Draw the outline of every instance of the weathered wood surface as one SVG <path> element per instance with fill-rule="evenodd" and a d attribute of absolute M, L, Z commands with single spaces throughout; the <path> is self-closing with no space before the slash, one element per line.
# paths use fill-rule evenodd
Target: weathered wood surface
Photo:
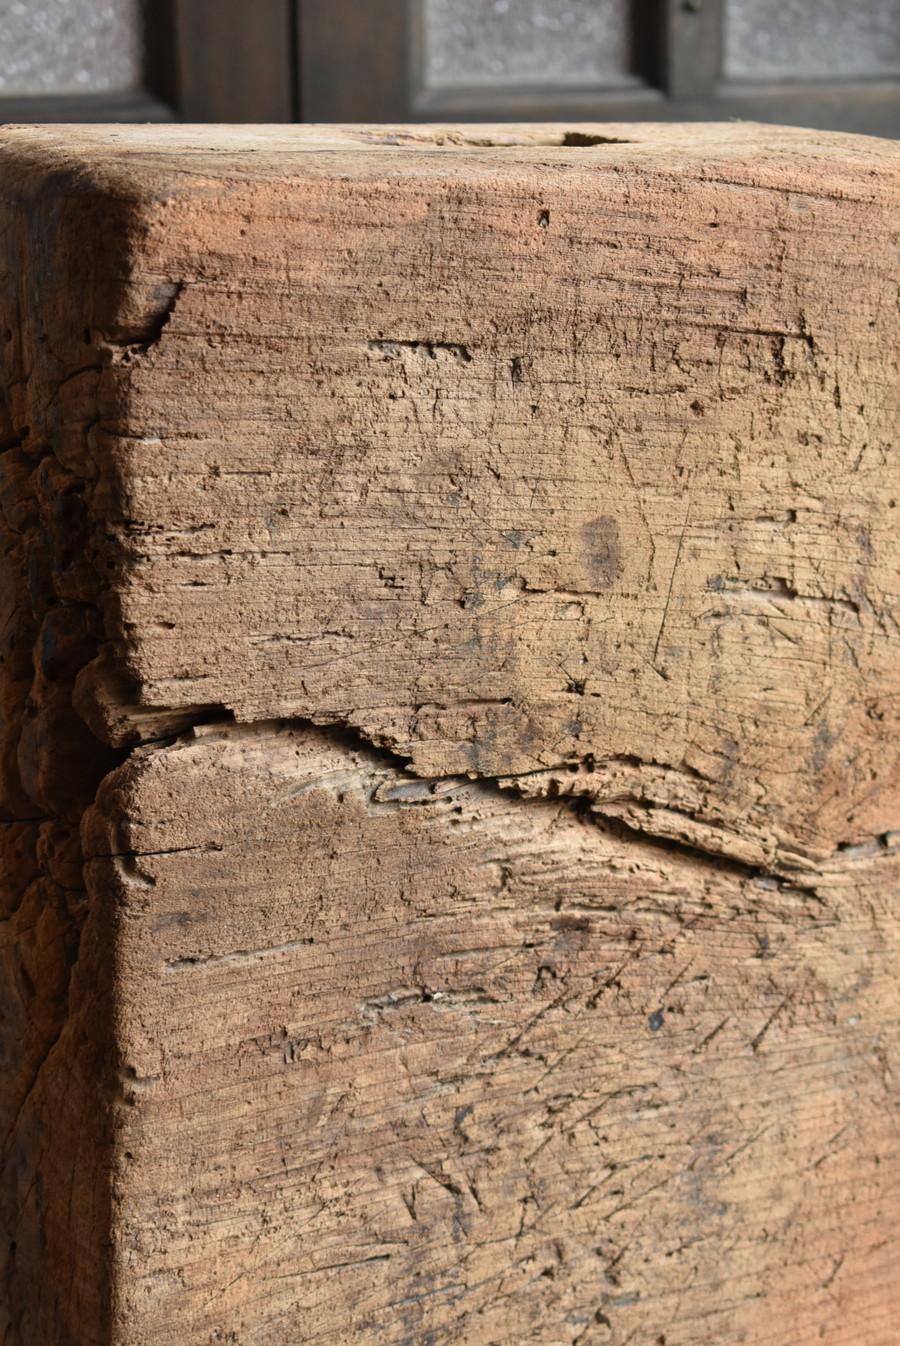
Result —
<path fill-rule="evenodd" d="M 123 1066 L 116 1124 L 114 1240 L 134 1346 L 229 1340 L 258 1343 L 589 1342 L 873 1342 L 895 1339 L 900 1256 L 895 1235 L 900 1189 L 893 1054 L 896 1028 L 900 851 L 874 844 L 799 887 L 662 848 L 551 800 L 527 803 L 484 782 L 413 782 L 393 765 L 307 730 L 222 730 L 138 757 L 104 783 L 86 829 L 88 886 L 116 909 L 121 987 L 116 1028 Z"/>
<path fill-rule="evenodd" d="M 106 559 L 116 576 L 106 615 L 115 667 L 136 679 L 135 700 L 146 706 L 226 708 L 241 719 L 290 714 L 351 724 L 430 774 L 531 772 L 590 757 L 622 763 L 627 789 L 663 828 L 691 830 L 703 845 L 754 848 L 760 857 L 818 855 L 891 826 L 896 795 L 896 482 L 887 465 L 896 427 L 896 147 L 863 139 L 731 128 L 615 131 L 629 142 L 565 149 L 447 149 L 352 148 L 297 132 L 233 135 L 205 151 L 193 132 L 81 133 L 83 145 L 39 155 L 37 220 L 47 215 L 29 288 L 35 312 L 26 367 L 44 366 L 47 433 L 67 471 L 99 481 Z M 66 308 L 54 329 L 59 286 L 74 268 L 87 292 L 83 319 Z M 102 723 L 90 678 L 83 679 L 82 708 Z M 667 768 L 664 787 L 645 781 L 642 762 Z M 71 177 L 88 201 L 66 198 Z"/>
<path fill-rule="evenodd" d="M 897 1099 L 898 786 L 897 146 L 872 140 L 761 127 L 595 128 L 11 128 L 0 137 L 0 354 L 3 360 L 2 937 L 3 1346 L 287 1346 L 295 1343 L 724 1346 L 895 1346 L 899 1310 Z"/>

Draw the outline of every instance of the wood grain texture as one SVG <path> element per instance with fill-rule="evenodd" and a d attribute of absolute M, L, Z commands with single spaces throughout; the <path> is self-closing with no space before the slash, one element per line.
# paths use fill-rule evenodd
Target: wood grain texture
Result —
<path fill-rule="evenodd" d="M 473 781 L 417 782 L 384 760 L 313 731 L 261 727 L 206 731 L 195 740 L 138 756 L 104 783 L 86 828 L 88 888 L 115 909 L 121 1087 L 113 1168 L 119 1309 L 131 1346 L 234 1340 L 252 1346 L 289 1343 L 604 1342 L 893 1344 L 900 1268 L 895 1232 L 900 1184 L 896 1139 L 897 892 L 900 851 L 878 843 L 796 886 L 677 852 L 587 818 L 560 801 L 530 801 Z"/>
<path fill-rule="evenodd" d="M 871 139 L 748 126 L 5 128 L 0 139 L 0 507 L 3 547 L 0 700 L 2 1290 L 2 1346 L 286 1346 L 296 1344 L 622 1346 L 893 1346 L 896 1338 L 898 798 L 897 146 Z"/>

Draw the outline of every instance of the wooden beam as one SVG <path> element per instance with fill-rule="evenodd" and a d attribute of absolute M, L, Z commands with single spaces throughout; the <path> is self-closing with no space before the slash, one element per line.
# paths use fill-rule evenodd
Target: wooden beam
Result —
<path fill-rule="evenodd" d="M 288 0 L 174 0 L 178 71 L 178 111 L 182 120 L 201 122 L 243 122 L 276 123 L 294 121 L 295 105 L 292 41 L 292 9 Z"/>
<path fill-rule="evenodd" d="M 311 122 L 403 121 L 409 119 L 411 78 L 407 5 L 395 0 L 298 0 L 298 57 L 300 92 L 300 120 Z"/>
<path fill-rule="evenodd" d="M 664 0 L 663 25 L 663 56 L 660 73 L 663 88 L 673 98 L 699 98 L 713 94 L 721 79 L 724 25 L 723 0 Z"/>

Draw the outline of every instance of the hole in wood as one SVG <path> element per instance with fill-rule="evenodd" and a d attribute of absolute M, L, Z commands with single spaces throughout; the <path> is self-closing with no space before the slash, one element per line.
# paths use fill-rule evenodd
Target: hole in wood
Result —
<path fill-rule="evenodd" d="M 518 130 L 507 133 L 494 128 L 481 134 L 476 128 L 466 132 L 453 128 L 428 129 L 368 134 L 366 138 L 370 143 L 414 147 L 495 149 L 516 148 L 584 148 L 604 145 L 635 143 L 629 140 L 592 131 L 554 129 L 544 133 Z"/>

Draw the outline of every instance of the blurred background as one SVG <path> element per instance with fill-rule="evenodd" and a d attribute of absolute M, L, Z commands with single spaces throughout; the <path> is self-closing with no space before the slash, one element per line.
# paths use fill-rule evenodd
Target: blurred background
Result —
<path fill-rule="evenodd" d="M 288 122 L 303 121 L 752 119 L 900 136 L 900 0 L 0 0 L 0 121 L 159 120 Z"/>

